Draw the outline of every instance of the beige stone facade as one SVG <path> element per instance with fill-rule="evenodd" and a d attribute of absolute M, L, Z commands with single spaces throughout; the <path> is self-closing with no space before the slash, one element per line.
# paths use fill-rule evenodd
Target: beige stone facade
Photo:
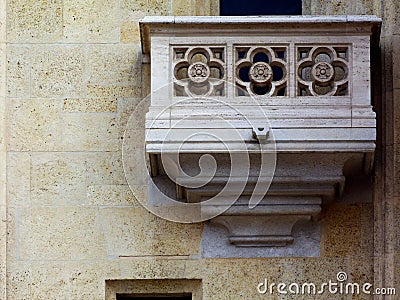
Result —
<path fill-rule="evenodd" d="M 116 299 L 116 293 L 193 293 L 193 299 L 286 299 L 257 293 L 257 284 L 265 279 L 276 282 L 324 282 L 335 278 L 339 271 L 346 272 L 353 282 L 371 282 L 377 287 L 397 287 L 400 294 L 399 218 L 400 184 L 400 141 L 398 129 L 400 122 L 400 74 L 397 69 L 400 56 L 400 3 L 396 0 L 304 0 L 303 14 L 335 15 L 350 14 L 373 14 L 383 19 L 380 52 L 373 53 L 373 100 L 378 122 L 378 136 L 374 175 L 358 184 L 357 178 L 351 178 L 343 199 L 330 205 L 321 216 L 320 257 L 284 258 L 202 258 L 201 243 L 204 224 L 181 224 L 165 221 L 149 213 L 137 202 L 126 181 L 122 160 L 122 138 L 130 114 L 149 91 L 149 64 L 142 64 L 139 25 L 138 20 L 148 15 L 218 15 L 217 0 L 142 0 L 44 1 L 0 0 L 0 279 L 0 299 Z M 325 294 L 318 299 L 350 299 L 344 296 Z M 144 133 L 144 124 L 138 120 L 138 134 Z M 375 299 L 397 299 L 393 297 L 375 296 Z M 363 295 L 352 299 L 374 299 Z"/>

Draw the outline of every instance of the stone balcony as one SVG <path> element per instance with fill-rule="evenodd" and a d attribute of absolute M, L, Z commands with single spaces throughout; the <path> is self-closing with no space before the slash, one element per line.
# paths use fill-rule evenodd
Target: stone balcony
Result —
<path fill-rule="evenodd" d="M 317 219 L 323 203 L 340 198 L 344 187 L 346 176 L 369 173 L 373 163 L 376 133 L 375 116 L 371 103 L 371 48 L 378 39 L 381 19 L 371 16 L 348 16 L 328 17 L 294 16 L 290 17 L 147 17 L 140 21 L 142 39 L 143 61 L 151 64 L 151 102 L 146 118 L 146 149 L 153 181 L 172 198 L 181 203 L 197 203 L 201 217 L 223 225 L 229 230 L 229 242 L 240 247 L 271 247 L 286 246 L 293 242 L 292 230 L 297 222 Z M 196 221 L 189 216 L 185 222 Z"/>

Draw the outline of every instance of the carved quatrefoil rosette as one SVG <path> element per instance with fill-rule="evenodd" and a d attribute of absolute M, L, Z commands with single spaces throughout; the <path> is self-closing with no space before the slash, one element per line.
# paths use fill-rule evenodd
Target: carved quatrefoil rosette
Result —
<path fill-rule="evenodd" d="M 298 96 L 344 96 L 348 95 L 348 49 L 345 47 L 332 47 L 324 46 L 322 47 L 304 47 L 298 49 L 298 54 L 299 60 L 297 64 L 298 74 Z"/>
<path fill-rule="evenodd" d="M 239 96 L 249 95 L 282 96 L 286 96 L 287 78 L 287 65 L 286 58 L 287 54 L 286 47 L 263 47 L 259 46 L 247 47 L 236 47 L 236 54 L 237 56 L 235 68 L 235 81 L 238 88 L 238 92 Z"/>
<path fill-rule="evenodd" d="M 250 69 L 249 74 L 250 80 L 257 83 L 264 84 L 270 82 L 273 74 L 272 69 L 267 63 L 263 62 L 258 62 L 254 64 L 253 64 Z"/>
<path fill-rule="evenodd" d="M 320 63 L 315 64 L 312 69 L 312 75 L 314 80 L 323 85 L 329 83 L 334 77 L 334 69 L 332 65 L 328 63 L 322 62 L 318 62 Z"/>
<path fill-rule="evenodd" d="M 174 49 L 174 66 L 173 64 L 174 91 L 176 96 L 222 96 L 225 92 L 225 83 L 224 85 L 225 75 L 224 48 L 220 47 L 183 47 Z"/>
<path fill-rule="evenodd" d="M 197 62 L 190 65 L 188 71 L 189 78 L 192 82 L 197 83 L 201 83 L 205 82 L 209 79 L 210 75 L 210 69 L 207 65 L 207 64 L 201 62 Z"/>

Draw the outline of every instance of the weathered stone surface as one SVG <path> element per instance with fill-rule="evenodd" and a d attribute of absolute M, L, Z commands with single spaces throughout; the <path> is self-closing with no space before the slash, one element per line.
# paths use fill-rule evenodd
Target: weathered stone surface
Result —
<path fill-rule="evenodd" d="M 7 80 L 7 71 L 6 67 L 7 63 L 7 44 L 4 42 L 0 42 L 0 62 L 3 66 L 3 68 L 0 73 L 0 96 L 2 99 L 2 101 L 5 101 L 6 92 Z M 1 29 L 1 22 L 0 24 L 0 31 Z M 4 105 L 3 109 L 4 111 L 5 107 Z"/>
<path fill-rule="evenodd" d="M 397 1 L 384 1 L 382 7 L 382 13 L 385 17 L 386 23 L 386 32 L 389 34 L 399 34 L 400 32 L 400 23 L 399 18 L 400 10 L 399 12 L 400 7 L 400 3 Z"/>
<path fill-rule="evenodd" d="M 265 280 L 266 277 L 269 282 L 279 282 L 282 271 L 281 265 L 276 260 L 261 260 L 256 259 L 252 260 L 239 260 L 235 263 L 222 260 L 206 260 L 203 264 L 202 270 L 207 270 L 207 274 L 203 281 L 203 296 L 208 299 L 237 299 L 244 298 L 255 299 L 261 297 L 257 290 L 257 285 Z"/>
<path fill-rule="evenodd" d="M 63 112 L 117 112 L 117 108 L 118 102 L 116 98 L 66 98 L 63 102 Z"/>
<path fill-rule="evenodd" d="M 0 200 L 0 221 L 1 219 L 0 228 L 0 298 L 6 298 L 7 282 L 7 238 L 8 234 L 7 231 L 8 227 L 7 222 L 8 217 L 7 196 L 7 145 L 8 127 L 6 122 L 7 118 L 6 85 L 7 72 L 6 67 L 7 40 L 6 27 L 6 1 L 2 0 L 0 3 L 0 64 L 0 72 Z"/>
<path fill-rule="evenodd" d="M 10 99 L 7 104 L 8 108 L 9 137 L 8 138 L 9 150 L 16 151 L 52 151 L 60 149 L 62 138 L 62 122 L 60 112 L 60 102 L 54 99 Z"/>
<path fill-rule="evenodd" d="M 139 26 L 137 21 L 126 21 L 121 23 L 120 42 L 123 43 L 139 43 L 140 41 L 140 37 Z"/>
<path fill-rule="evenodd" d="M 7 241 L 5 249 L 4 249 L 6 253 L 6 261 L 9 262 L 19 260 L 18 233 L 17 226 L 18 228 L 19 216 L 19 212 L 18 208 L 12 207 L 8 207 L 7 210 L 7 228 L 6 232 L 7 236 Z"/>
<path fill-rule="evenodd" d="M 372 203 L 362 204 L 361 211 L 361 233 L 360 250 L 359 254 L 364 257 L 373 257 L 374 253 L 373 248 L 374 250 L 374 236 L 372 231 L 371 233 L 371 226 L 374 222 L 374 211 Z"/>
<path fill-rule="evenodd" d="M 111 151 L 118 150 L 119 127 L 117 121 L 117 117 L 115 114 L 93 113 L 61 113 L 61 101 L 54 99 L 14 99 L 10 101 L 9 111 L 10 129 L 9 145 L 11 150 L 24 151 L 28 150 L 33 151 Z M 97 110 L 108 109 L 116 110 L 116 102 L 111 102 L 107 103 L 100 103 L 98 108 L 95 103 L 81 106 L 86 110 L 95 109 Z M 79 104 L 70 102 L 63 100 L 70 104 L 69 109 L 79 109 Z"/>
<path fill-rule="evenodd" d="M 349 269 L 350 273 L 348 274 L 351 279 L 351 282 L 356 282 L 361 284 L 361 285 L 365 283 L 371 283 L 371 285 L 374 281 L 373 274 L 374 274 L 373 269 L 373 264 L 369 264 L 364 262 L 373 260 L 373 256 L 365 256 L 361 255 L 358 257 L 352 257 L 350 263 Z M 371 296 L 365 295 L 366 299 L 373 299 L 373 296 Z"/>
<path fill-rule="evenodd" d="M 202 224 L 182 224 L 166 221 L 153 215 L 142 208 L 104 208 L 100 210 L 103 222 L 103 226 L 106 240 L 107 254 L 113 256 L 140 256 L 163 255 L 190 255 L 199 253 L 200 241 L 202 228 Z"/>
<path fill-rule="evenodd" d="M 27 206 L 31 205 L 31 154 L 26 152 L 9 152 L 7 159 L 7 195 L 8 203 L 9 207 L 14 207 Z"/>
<path fill-rule="evenodd" d="M 324 15 L 341 15 L 352 14 L 356 15 L 361 14 L 376 14 L 376 9 L 381 9 L 376 5 L 374 5 L 374 1 L 364 0 L 353 1 L 345 0 L 335 0 L 327 2 L 322 2 L 318 0 L 305 0 L 303 6 L 303 14 Z"/>
<path fill-rule="evenodd" d="M 37 286 L 37 288 L 32 289 L 32 297 L 45 298 L 49 295 L 53 295 L 56 288 L 60 298 L 67 299 L 101 299 L 104 293 L 100 293 L 104 288 L 104 281 L 97 278 L 104 278 L 113 277 L 118 274 L 118 265 L 110 261 L 100 259 L 95 262 L 91 261 L 75 262 L 57 262 L 49 264 L 33 263 L 31 266 L 32 285 Z M 53 278 L 50 274 L 54 274 Z"/>
<path fill-rule="evenodd" d="M 394 196 L 399 197 L 400 195 L 400 186 L 399 188 L 400 180 L 400 144 L 395 144 L 394 147 L 394 154 L 393 152 L 394 158 L 394 163 L 395 161 L 394 168 L 394 174 L 395 174 L 393 179 L 394 185 L 393 190 Z"/>
<path fill-rule="evenodd" d="M 131 45 L 98 45 L 89 47 L 88 60 L 89 82 L 88 80 L 89 85 L 114 86 L 131 86 L 129 85 L 139 86 L 141 82 L 141 78 L 140 63 L 138 59 L 138 54 L 139 48 Z"/>
<path fill-rule="evenodd" d="M 154 0 L 150 1 L 144 0 L 123 0 L 121 3 L 121 10 L 123 14 L 123 19 L 133 19 L 137 20 L 141 18 L 146 15 L 166 15 L 170 14 L 170 0 Z"/>
<path fill-rule="evenodd" d="M 9 45 L 7 51 L 7 92 L 8 96 L 13 97 L 23 97 L 28 98 L 30 95 L 30 85 L 31 79 L 30 75 L 31 59 L 31 47 L 24 45 Z"/>
<path fill-rule="evenodd" d="M 83 47 L 75 45 L 71 46 L 67 45 L 45 45 L 32 46 L 33 57 L 31 62 L 32 66 L 31 73 L 31 93 L 33 97 L 43 97 L 47 98 L 56 97 L 78 97 L 85 94 L 87 85 L 86 78 L 86 52 Z"/>
<path fill-rule="evenodd" d="M 359 254 L 361 245 L 361 205 L 354 205 L 336 204 L 330 206 L 321 217 L 323 222 L 325 225 L 322 233 L 321 250 L 321 256 L 326 257 L 342 257 L 355 256 Z"/>
<path fill-rule="evenodd" d="M 32 205 L 39 206 L 55 205 L 59 206 L 80 205 L 86 203 L 86 173 L 84 155 L 80 154 L 61 153 L 55 152 L 53 153 L 36 153 L 32 154 L 31 175 L 31 201 Z"/>
<path fill-rule="evenodd" d="M 1 7 L 0 19 L 2 20 L 0 23 L 0 43 L 5 43 L 7 40 L 6 23 L 7 7 L 7 2 L 4 0 L 2 0 L 1 5 L 0 3 Z M 3 70 L 4 72 L 4 69 Z"/>
<path fill-rule="evenodd" d="M 99 212 L 97 208 L 82 207 L 37 207 L 22 209 L 19 214 L 18 229 L 19 234 L 18 241 L 18 247 L 19 255 L 21 260 L 39 260 L 43 261 L 52 260 L 63 260 L 92 259 L 100 260 L 106 258 L 106 254 L 104 240 Z"/>
<path fill-rule="evenodd" d="M 88 187 L 87 194 L 87 205 L 106 206 L 132 206 L 134 205 L 139 206 L 135 198 L 127 185 L 93 185 Z"/>
<path fill-rule="evenodd" d="M 195 7 L 194 2 L 196 1 L 174 0 L 172 2 L 172 15 L 181 16 L 195 15 L 196 5 Z"/>
<path fill-rule="evenodd" d="M 173 279 L 174 278 L 184 278 L 189 274 L 186 274 L 187 257 L 182 256 L 180 257 L 169 257 L 163 260 L 157 259 L 156 257 L 152 259 L 133 259 L 128 257 L 119 259 L 119 263 L 121 272 L 121 277 L 126 278 L 148 279 L 159 278 Z"/>
<path fill-rule="evenodd" d="M 300 285 L 305 282 L 314 282 L 318 284 L 329 280 L 336 281 L 336 274 L 340 271 L 348 271 L 347 260 L 343 259 L 297 258 L 291 259 L 272 259 L 234 260 L 220 260 L 214 259 L 203 262 L 203 270 L 208 270 L 206 278 L 203 281 L 203 292 L 205 297 L 215 299 L 237 299 L 249 297 L 251 299 L 257 299 L 263 297 L 270 297 L 273 299 L 280 299 L 283 295 L 278 295 L 277 290 L 275 285 L 273 296 L 268 293 L 260 295 L 257 291 L 257 285 L 266 279 L 269 284 L 290 283 L 294 282 Z M 322 299 L 332 299 L 332 295 L 328 293 L 318 296 Z"/>
<path fill-rule="evenodd" d="M 63 121 L 62 138 L 63 136 L 62 147 L 65 151 L 114 151 L 118 150 L 118 127 L 116 115 L 112 114 L 94 113 L 79 114 L 67 113 L 62 116 Z"/>
<path fill-rule="evenodd" d="M 88 96 L 93 97 L 110 97 L 123 98 L 127 98 L 131 97 L 132 98 L 141 96 L 141 88 L 142 87 L 129 85 L 125 86 L 121 86 L 113 85 L 109 86 L 95 85 L 90 84 L 87 86 L 88 92 Z"/>
<path fill-rule="evenodd" d="M 117 185 L 126 184 L 124 172 L 121 159 L 121 154 L 118 150 L 117 152 L 103 152 L 87 153 L 84 163 L 86 167 L 87 185 Z"/>
<path fill-rule="evenodd" d="M 22 263 L 11 263 L 8 259 L 8 264 L 7 277 L 8 279 L 6 283 L 8 296 L 11 296 L 15 298 L 24 299 L 31 299 L 30 291 L 30 287 L 31 273 L 29 268 L 26 264 Z"/>
<path fill-rule="evenodd" d="M 397 67 L 399 65 L 400 61 L 400 35 L 393 35 L 391 38 L 391 43 L 392 51 L 391 49 L 392 60 L 394 61 L 390 62 L 393 64 L 393 77 L 391 78 L 393 81 L 393 89 L 400 89 L 400 72 Z M 395 99 L 395 104 L 397 105 L 397 109 L 399 104 L 398 105 L 399 99 L 397 94 L 394 99 Z M 398 115 L 397 113 L 394 115 Z"/>
<path fill-rule="evenodd" d="M 8 23 L 7 30 L 7 39 L 9 42 L 20 43 L 35 42 L 48 43 L 57 42 L 62 39 L 63 25 L 63 2 L 59 0 L 50 1 L 46 0 L 34 1 L 13 0 L 8 2 L 7 11 L 7 19 Z"/>
<path fill-rule="evenodd" d="M 129 189 L 125 189 L 124 194 L 124 199 L 130 203 L 132 205 L 136 206 L 139 204 L 142 208 L 142 205 L 147 202 L 146 201 L 148 198 L 148 186 L 146 185 L 129 185 Z"/>
<path fill-rule="evenodd" d="M 149 99 L 144 100 L 135 98 L 120 98 L 119 101 L 119 105 L 120 111 L 118 120 L 119 128 L 119 136 L 121 144 L 121 150 L 123 141 L 124 142 L 123 138 L 129 138 L 136 142 L 128 144 L 132 150 L 133 149 L 143 148 L 145 143 L 144 134 L 145 136 L 145 115 L 148 109 L 148 105 Z"/>
<path fill-rule="evenodd" d="M 74 299 L 103 299 L 105 283 L 101 278 L 111 278 L 117 276 L 119 272 L 118 263 L 112 261 L 99 259 L 98 261 L 89 260 L 71 261 L 52 261 L 44 262 L 40 261 L 24 262 L 15 262 L 11 264 L 12 268 L 8 273 L 10 279 L 9 286 L 9 295 L 19 299 L 44 299 L 51 298 L 63 300 Z"/>
<path fill-rule="evenodd" d="M 63 3 L 63 33 L 64 41 L 70 43 L 84 42 L 85 43 L 114 43 L 119 41 L 119 24 L 120 2 L 115 0 L 93 0 L 89 1 L 81 0 L 65 0 Z"/>

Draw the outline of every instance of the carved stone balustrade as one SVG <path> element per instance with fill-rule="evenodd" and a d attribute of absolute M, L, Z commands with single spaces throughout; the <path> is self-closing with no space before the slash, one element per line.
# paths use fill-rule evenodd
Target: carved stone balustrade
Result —
<path fill-rule="evenodd" d="M 293 242 L 292 229 L 298 221 L 308 221 L 318 218 L 323 203 L 335 200 L 342 195 L 346 176 L 370 173 L 374 155 L 376 133 L 375 116 L 371 103 L 371 48 L 378 39 L 381 20 L 373 16 L 294 16 L 290 17 L 145 17 L 140 23 L 142 39 L 143 61 L 151 64 L 151 102 L 146 118 L 146 147 L 152 176 L 162 189 L 179 203 L 201 203 L 200 214 L 211 217 L 211 222 L 221 224 L 228 229 L 230 243 L 240 247 L 285 246 Z M 210 205 L 207 200 L 218 195 L 222 190 L 224 194 Z"/>

